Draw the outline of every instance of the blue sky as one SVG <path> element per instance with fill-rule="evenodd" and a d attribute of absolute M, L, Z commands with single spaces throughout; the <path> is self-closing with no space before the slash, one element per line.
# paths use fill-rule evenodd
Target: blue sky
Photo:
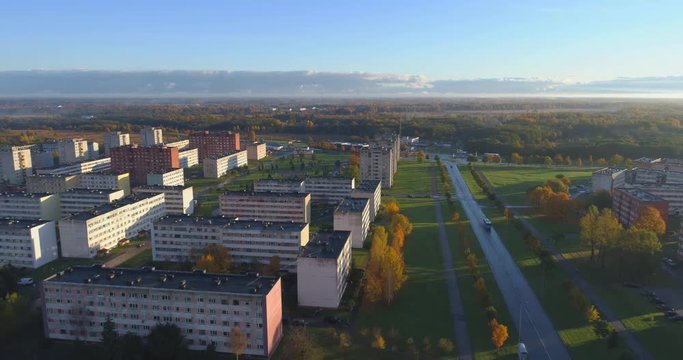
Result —
<path fill-rule="evenodd" d="M 662 0 L 524 1 L 494 0 L 442 1 L 276 1 L 242 0 L 211 1 L 138 0 L 40 1 L 4 1 L 0 11 L 0 70 L 51 69 L 134 70 L 217 70 L 367 72 L 423 75 L 431 79 L 461 79 L 507 77 L 529 77 L 584 81 L 626 77 L 683 75 L 683 37 L 683 2 Z"/>

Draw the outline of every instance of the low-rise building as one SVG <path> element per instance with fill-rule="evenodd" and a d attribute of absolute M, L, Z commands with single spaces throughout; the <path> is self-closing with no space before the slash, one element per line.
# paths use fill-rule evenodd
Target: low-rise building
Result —
<path fill-rule="evenodd" d="M 368 199 L 362 199 L 346 198 L 338 205 L 334 212 L 334 217 L 333 224 L 334 230 L 347 231 L 351 231 L 351 240 L 353 248 L 362 248 L 365 240 L 367 236 L 370 224 L 370 212 Z"/>
<path fill-rule="evenodd" d="M 59 194 L 37 193 L 15 192 L 5 192 L 0 194 L 0 217 L 4 217 L 16 219 L 29 219 L 36 220 L 40 219 L 47 220 L 58 220 L 60 213 L 60 205 Z"/>
<path fill-rule="evenodd" d="M 303 180 L 291 179 L 261 179 L 254 182 L 254 191 L 259 192 L 281 192 L 285 193 L 290 192 L 305 192 L 305 186 Z"/>
<path fill-rule="evenodd" d="M 129 332 L 141 337 L 147 336 L 156 324 L 172 324 L 179 327 L 189 349 L 203 351 L 211 344 L 217 352 L 227 353 L 231 351 L 229 341 L 231 332 L 239 328 L 246 338 L 245 355 L 269 358 L 274 352 L 283 336 L 282 323 L 281 279 L 251 274 L 243 275 L 169 271 L 150 269 L 110 269 L 98 266 L 81 267 L 77 266 L 52 276 L 41 282 L 40 291 L 45 336 L 50 339 L 95 342 L 102 341 L 103 324 L 108 317 L 113 322 L 115 331 L 120 334 Z"/>
<path fill-rule="evenodd" d="M 280 259 L 280 263 L 283 270 L 296 271 L 296 261 L 301 247 L 307 244 L 309 240 L 309 225 L 305 223 L 249 221 L 223 217 L 203 218 L 176 215 L 163 218 L 154 223 L 154 228 L 152 232 L 152 252 L 154 261 L 162 261 L 183 262 L 196 260 L 196 256 L 208 245 L 213 244 L 222 245 L 227 248 L 234 263 L 243 263 L 250 264 L 256 262 L 266 266 L 275 255 Z"/>
<path fill-rule="evenodd" d="M 179 163 L 181 168 L 189 168 L 199 164 L 199 160 L 198 149 L 186 149 L 178 152 Z"/>
<path fill-rule="evenodd" d="M 368 199 L 369 204 L 370 216 L 370 221 L 373 222 L 379 210 L 381 203 L 381 182 L 377 180 L 361 180 L 355 188 L 351 195 L 352 198 Z"/>
<path fill-rule="evenodd" d="M 195 202 L 193 194 L 193 187 L 191 186 L 186 187 L 181 185 L 175 186 L 163 186 L 154 185 L 150 186 L 141 186 L 133 189 L 133 194 L 156 194 L 163 193 L 165 196 L 166 212 L 170 215 L 190 215 L 194 213 L 195 206 Z"/>
<path fill-rule="evenodd" d="M 140 231 L 151 230 L 153 222 L 166 215 L 164 194 L 147 194 L 127 197 L 110 204 L 101 205 L 92 209 L 60 219 L 59 230 L 61 242 L 61 252 L 63 257 L 91 258 L 95 256 L 98 251 L 115 247 L 120 240 L 135 237 Z"/>
<path fill-rule="evenodd" d="M 26 178 L 26 190 L 30 193 L 60 193 L 80 186 L 80 177 L 77 175 L 34 175 Z"/>
<path fill-rule="evenodd" d="M 247 145 L 246 147 L 248 160 L 255 161 L 263 159 L 267 156 L 267 151 L 265 143 L 254 142 Z"/>
<path fill-rule="evenodd" d="M 129 173 L 117 173 L 109 171 L 104 172 L 93 172 L 82 174 L 80 177 L 80 187 L 88 189 L 120 189 L 124 191 L 125 196 L 129 196 L 131 194 L 130 175 Z"/>
<path fill-rule="evenodd" d="M 205 158 L 203 161 L 203 172 L 205 178 L 218 178 L 227 174 L 230 170 L 238 168 L 243 166 L 247 166 L 248 159 L 247 158 L 247 150 L 238 150 Z"/>
<path fill-rule="evenodd" d="M 351 233 L 347 231 L 334 231 L 313 234 L 308 244 L 303 247 L 297 261 L 297 290 L 299 306 L 330 308 L 338 308 L 346 287 L 351 267 Z"/>
<path fill-rule="evenodd" d="M 629 227 L 634 224 L 640 215 L 642 209 L 646 207 L 652 207 L 658 210 L 665 222 L 667 219 L 669 206 L 667 201 L 650 193 L 637 188 L 616 188 L 613 193 L 613 200 L 612 211 L 616 217 L 624 227 Z"/>
<path fill-rule="evenodd" d="M 622 168 L 613 168 L 607 167 L 593 172 L 591 180 L 592 190 L 594 192 L 603 190 L 607 191 L 611 194 L 615 188 L 619 188 L 624 186 L 627 170 Z"/>
<path fill-rule="evenodd" d="M 107 171 L 111 169 L 111 158 L 106 157 L 99 159 L 66 165 L 47 168 L 36 169 L 36 174 L 41 175 L 69 175 L 82 174 L 92 172 L 96 172 Z"/>
<path fill-rule="evenodd" d="M 23 184 L 28 176 L 32 175 L 33 171 L 33 167 L 30 146 L 4 146 L 0 148 L 0 180 L 5 181 L 10 184 L 15 185 Z"/>
<path fill-rule="evenodd" d="M 104 204 L 108 204 L 121 199 L 125 196 L 124 191 L 120 189 L 92 189 L 76 188 L 60 193 L 60 211 L 62 217 L 82 212 Z"/>
<path fill-rule="evenodd" d="M 0 219 L 0 263 L 7 263 L 20 268 L 24 267 L 31 268 L 36 268 L 46 264 L 58 258 L 57 237 L 54 221 L 38 220 L 26 220 L 8 219 Z"/>
<path fill-rule="evenodd" d="M 219 199 L 219 204 L 220 214 L 227 217 L 231 217 L 248 220 L 273 221 L 287 221 L 309 223 L 311 219 L 310 194 L 306 193 L 291 192 L 287 193 L 258 192 L 229 191 L 221 195 Z"/>
<path fill-rule="evenodd" d="M 189 148 L 189 139 L 184 139 L 186 140 L 181 140 L 173 142 L 168 143 L 164 144 L 168 147 L 176 147 L 180 151 L 187 150 L 185 149 Z"/>
<path fill-rule="evenodd" d="M 184 170 L 181 168 L 177 169 L 173 169 L 162 172 L 152 172 L 147 175 L 147 186 L 185 186 L 184 175 Z"/>
<path fill-rule="evenodd" d="M 305 192 L 311 193 L 311 200 L 315 203 L 337 203 L 345 198 L 350 196 L 355 187 L 355 180 L 351 177 L 310 177 L 305 180 Z"/>

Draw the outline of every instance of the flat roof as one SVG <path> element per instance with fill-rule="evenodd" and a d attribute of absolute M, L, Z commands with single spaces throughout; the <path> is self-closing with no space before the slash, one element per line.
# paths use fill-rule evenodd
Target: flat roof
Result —
<path fill-rule="evenodd" d="M 9 218 L 5 217 L 0 219 L 0 229 L 5 229 L 28 228 L 32 228 L 36 226 L 42 225 L 51 221 L 46 220 L 35 220 L 17 219 Z"/>
<path fill-rule="evenodd" d="M 301 231 L 308 225 L 307 223 L 293 222 L 276 222 L 252 220 L 240 220 L 239 218 L 219 216 L 206 218 L 187 215 L 168 215 L 157 220 L 154 224 L 169 225 L 203 226 L 232 227 L 238 229 L 249 229 L 265 231 L 267 230 L 276 231 Z"/>
<path fill-rule="evenodd" d="M 317 182 L 349 182 L 353 181 L 353 177 L 333 177 L 313 176 L 315 177 L 310 177 L 306 178 L 305 182 L 312 182 L 310 181 Z"/>
<path fill-rule="evenodd" d="M 152 267 L 139 269 L 127 268 L 107 268 L 100 265 L 92 266 L 76 266 L 54 275 L 44 280 L 49 283 L 69 283 L 87 286 L 113 286 L 135 288 L 142 288 L 163 289 L 181 291 L 198 291 L 218 293 L 248 295 L 265 295 L 269 293 L 280 277 L 262 276 L 258 273 L 236 274 L 216 274 L 199 271 L 190 272 L 157 270 Z"/>
<path fill-rule="evenodd" d="M 300 184 L 304 182 L 304 180 L 302 179 L 260 179 L 255 181 L 257 182 L 255 183 L 285 183 Z"/>
<path fill-rule="evenodd" d="M 147 174 L 148 176 L 151 175 L 161 175 L 173 172 L 182 171 L 184 174 L 184 170 L 183 168 L 179 168 L 175 169 L 171 168 L 161 171 L 152 171 Z"/>
<path fill-rule="evenodd" d="M 262 197 L 288 197 L 303 198 L 311 195 L 310 193 L 294 192 L 274 192 L 270 191 L 258 192 L 236 191 L 227 191 L 223 193 L 223 195 L 234 196 L 239 196 Z"/>
<path fill-rule="evenodd" d="M 65 168 L 76 167 L 80 167 L 84 164 L 96 163 L 101 162 L 111 162 L 111 157 L 102 157 L 102 158 L 90 160 L 86 160 L 81 162 L 77 162 L 68 164 L 58 165 L 50 167 L 37 168 L 36 170 L 53 170 Z"/>
<path fill-rule="evenodd" d="M 23 191 L 19 192 L 0 192 L 0 197 L 13 198 L 40 198 L 50 196 L 55 194 L 44 192 L 37 192 L 31 193 Z"/>
<path fill-rule="evenodd" d="M 221 153 L 213 155 L 207 158 L 210 159 L 217 159 L 233 155 L 238 153 L 245 152 L 247 151 L 245 150 L 232 150 Z"/>
<path fill-rule="evenodd" d="M 320 232 L 311 235 L 311 240 L 301 250 L 300 257 L 313 258 L 335 259 L 338 258 L 346 243 L 350 241 L 351 231 L 328 231 L 326 232 Z"/>
<path fill-rule="evenodd" d="M 129 172 L 125 171 L 118 172 L 116 171 L 111 170 L 107 170 L 105 171 L 89 172 L 81 174 L 82 177 L 87 176 L 112 176 L 129 175 Z"/>
<path fill-rule="evenodd" d="M 159 195 L 157 194 L 147 193 L 149 194 L 136 194 L 126 197 L 120 199 L 113 202 L 100 205 L 88 210 L 74 214 L 73 214 L 63 219 L 70 220 L 80 220 L 84 221 L 100 215 L 104 214 L 121 207 L 132 204 L 145 199 Z"/>
<path fill-rule="evenodd" d="M 34 174 L 32 175 L 27 177 L 27 179 L 30 178 L 62 178 L 79 176 L 76 174 Z"/>
<path fill-rule="evenodd" d="M 621 172 L 627 170 L 623 168 L 607 167 L 605 168 L 594 171 L 593 174 L 604 175 L 611 175 L 615 173 Z"/>
<path fill-rule="evenodd" d="M 632 196 L 644 201 L 656 201 L 667 202 L 664 199 L 639 188 L 628 188 L 622 187 L 616 189 L 627 193 Z"/>
<path fill-rule="evenodd" d="M 368 199 L 360 198 L 344 198 L 335 210 L 335 212 L 362 212 L 368 203 Z"/>
<path fill-rule="evenodd" d="M 74 188 L 65 191 L 60 194 L 72 194 L 76 195 L 81 194 L 111 194 L 119 192 L 123 192 L 123 189 L 96 189 L 78 188 Z"/>
<path fill-rule="evenodd" d="M 381 182 L 378 180 L 361 180 L 360 182 L 356 184 L 355 189 L 355 190 L 362 191 L 374 192 L 378 187 L 380 187 Z"/>
<path fill-rule="evenodd" d="M 183 190 L 188 188 L 192 188 L 192 186 L 182 185 L 169 186 L 167 185 L 143 185 L 133 188 L 133 191 L 137 190 L 135 189 L 142 190 L 155 190 L 159 191 L 168 190 Z"/>

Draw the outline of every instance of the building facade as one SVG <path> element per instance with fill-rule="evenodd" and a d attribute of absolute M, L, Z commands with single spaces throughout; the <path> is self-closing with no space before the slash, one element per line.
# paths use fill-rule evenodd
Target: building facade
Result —
<path fill-rule="evenodd" d="M 0 217 L 4 217 L 16 219 L 41 220 L 58 220 L 60 215 L 60 198 L 59 194 L 38 193 L 14 192 L 5 192 L 0 194 Z"/>
<path fill-rule="evenodd" d="M 162 172 L 152 172 L 147 174 L 146 185 L 151 186 L 185 186 L 184 171 L 181 167 L 178 169 L 170 170 Z"/>
<path fill-rule="evenodd" d="M 668 203 L 668 214 L 678 215 L 683 213 L 683 186 L 677 185 L 636 185 L 633 187 L 658 197 L 662 199 Z"/>
<path fill-rule="evenodd" d="M 128 196 L 131 194 L 130 177 L 129 173 L 125 172 L 124 173 L 104 172 L 93 172 L 80 175 L 80 187 L 88 189 L 119 189 L 124 191 L 124 195 Z"/>
<path fill-rule="evenodd" d="M 119 189 L 90 189 L 76 188 L 60 193 L 60 216 L 66 216 L 82 212 L 104 204 L 108 204 L 121 199 L 125 196 L 124 191 Z"/>
<path fill-rule="evenodd" d="M 114 269 L 93 266 L 70 268 L 42 281 L 40 290 L 45 336 L 50 339 L 101 342 L 104 321 L 110 317 L 118 334 L 130 332 L 141 337 L 146 337 L 156 324 L 173 324 L 179 327 L 190 350 L 206 350 L 209 345 L 214 345 L 217 352 L 230 352 L 229 340 L 231 331 L 237 327 L 246 335 L 247 342 L 244 354 L 268 358 L 273 354 L 282 337 L 282 316 L 281 279 L 274 277 L 267 277 L 256 274 L 220 274 L 120 268 Z"/>
<path fill-rule="evenodd" d="M 173 142 L 168 143 L 164 144 L 168 147 L 175 147 L 179 149 L 180 152 L 189 148 L 189 139 L 185 139 L 187 140 L 181 140 Z"/>
<path fill-rule="evenodd" d="M 91 258 L 95 256 L 98 251 L 115 247 L 120 240 L 134 237 L 142 230 L 151 230 L 153 222 L 166 215 L 164 193 L 154 195 L 144 195 L 128 197 L 110 204 L 101 205 L 92 209 L 60 219 L 59 230 L 61 242 L 61 252 L 63 257 Z"/>
<path fill-rule="evenodd" d="M 293 192 L 287 193 L 230 191 L 221 195 L 219 199 L 219 205 L 220 215 L 228 217 L 251 220 L 282 222 L 290 221 L 293 222 L 310 223 L 311 219 L 311 210 L 310 206 L 311 200 L 310 194 Z"/>
<path fill-rule="evenodd" d="M 199 164 L 199 156 L 198 149 L 188 149 L 179 151 L 179 163 L 181 168 L 189 168 Z"/>
<path fill-rule="evenodd" d="M 349 275 L 351 268 L 351 233 L 347 231 L 333 231 L 313 234 L 308 244 L 303 247 L 297 261 L 297 290 L 299 306 L 330 308 L 338 308 L 347 285 Z"/>
<path fill-rule="evenodd" d="M 130 175 L 131 186 L 144 185 L 147 181 L 147 174 L 154 172 L 164 172 L 171 169 L 176 169 L 180 168 L 177 148 L 163 146 L 139 147 L 133 145 L 119 147 L 111 149 L 111 167 L 113 171 L 121 173 L 127 171 Z"/>
<path fill-rule="evenodd" d="M 357 185 L 351 195 L 352 198 L 368 199 L 370 222 L 374 221 L 379 210 L 381 203 L 381 182 L 377 180 L 361 180 Z"/>
<path fill-rule="evenodd" d="M 255 142 L 256 143 L 251 143 L 246 146 L 248 160 L 253 161 L 261 160 L 267 156 L 267 151 L 265 143 L 261 143 Z"/>
<path fill-rule="evenodd" d="M 334 212 L 334 220 L 333 222 L 334 230 L 347 231 L 351 231 L 351 246 L 354 248 L 362 248 L 368 233 L 370 224 L 370 218 L 369 201 L 366 199 L 360 199 L 346 198 L 337 207 Z"/>
<path fill-rule="evenodd" d="M 105 156 L 109 155 L 111 148 L 122 146 L 131 145 L 130 138 L 130 134 L 126 133 L 123 133 L 119 131 L 109 132 L 105 134 L 104 141 L 104 148 Z"/>
<path fill-rule="evenodd" d="M 143 127 L 140 132 L 140 145 L 143 147 L 149 147 L 163 144 L 163 133 L 161 128 L 147 127 Z"/>
<path fill-rule="evenodd" d="M 31 148 L 27 146 L 4 146 L 0 148 L 0 174 L 3 178 L 1 180 L 10 184 L 15 185 L 23 184 L 28 176 L 33 175 L 33 168 L 31 154 Z"/>
<path fill-rule="evenodd" d="M 243 166 L 247 166 L 248 161 L 246 150 L 239 150 L 205 158 L 203 161 L 203 173 L 205 178 L 218 178 L 227 174 L 230 170 L 238 168 Z"/>
<path fill-rule="evenodd" d="M 26 190 L 30 193 L 60 193 L 80 186 L 80 177 L 77 175 L 34 175 L 26 178 Z"/>
<path fill-rule="evenodd" d="M 111 158 L 108 157 L 104 158 L 67 165 L 62 165 L 54 167 L 37 169 L 35 172 L 39 175 L 73 175 L 94 172 L 107 171 L 111 169 Z"/>
<path fill-rule="evenodd" d="M 309 242 L 309 225 L 304 223 L 247 221 L 221 217 L 205 218 L 182 216 L 168 216 L 154 223 L 152 234 L 152 252 L 154 261 L 162 261 L 183 262 L 196 260 L 196 256 L 208 245 L 213 244 L 222 245 L 228 249 L 233 263 L 243 263 L 250 264 L 256 262 L 266 266 L 275 255 L 280 258 L 282 270 L 296 271 L 296 263 L 300 248 Z"/>
<path fill-rule="evenodd" d="M 152 186 L 140 186 L 133 189 L 133 193 L 136 195 L 145 194 L 156 194 L 163 193 L 165 197 L 166 212 L 170 215 L 190 215 L 194 213 L 195 203 L 192 186 L 185 187 L 181 185 L 175 186 L 162 186 L 154 185 Z"/>
<path fill-rule="evenodd" d="M 202 162 L 206 159 L 229 152 L 240 150 L 240 138 L 239 133 L 227 131 L 223 132 L 214 132 L 205 131 L 192 133 L 189 138 L 189 146 L 192 148 L 197 148 L 199 152 L 199 157 Z"/>
<path fill-rule="evenodd" d="M 661 198 L 637 188 L 616 188 L 613 193 L 613 202 L 612 209 L 613 213 L 624 227 L 629 227 L 633 225 L 640 215 L 642 209 L 646 207 L 652 207 L 657 209 L 666 223 L 668 215 L 668 202 Z"/>
<path fill-rule="evenodd" d="M 311 193 L 311 200 L 315 203 L 338 203 L 345 198 L 350 196 L 355 187 L 355 182 L 354 178 L 336 177 L 310 177 L 305 180 L 305 192 Z"/>
<path fill-rule="evenodd" d="M 593 172 L 591 180 L 592 191 L 595 192 L 603 190 L 608 192 L 611 194 L 615 188 L 624 187 L 626 177 L 627 169 L 611 168 L 604 168 Z"/>
<path fill-rule="evenodd" d="M 6 263 L 18 267 L 37 268 L 50 262 L 58 258 L 57 236 L 56 234 L 55 221 L 35 220 L 0 219 L 0 264 Z"/>
<path fill-rule="evenodd" d="M 281 192 L 285 193 L 292 192 L 305 192 L 305 186 L 303 180 L 288 179 L 261 179 L 254 182 L 254 191 L 259 192 Z"/>
<path fill-rule="evenodd" d="M 58 141 L 57 144 L 60 164 L 71 164 L 85 161 L 96 160 L 99 156 L 99 145 L 95 142 L 89 142 L 84 139 L 67 139 Z"/>
<path fill-rule="evenodd" d="M 383 188 L 391 188 L 393 185 L 393 180 L 396 169 L 393 167 L 396 165 L 394 159 L 396 155 L 392 146 L 384 146 L 376 144 L 365 147 L 361 147 L 360 152 L 360 180 L 371 180 L 380 181 Z"/>

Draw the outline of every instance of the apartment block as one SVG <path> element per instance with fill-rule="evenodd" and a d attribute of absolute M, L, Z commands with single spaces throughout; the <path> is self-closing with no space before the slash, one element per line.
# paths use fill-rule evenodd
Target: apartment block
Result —
<path fill-rule="evenodd" d="M 5 192 L 0 194 L 0 217 L 4 217 L 16 219 L 49 220 L 58 220 L 60 213 L 60 198 L 59 194 L 38 193 L 14 192 Z"/>
<path fill-rule="evenodd" d="M 104 158 L 67 165 L 62 165 L 54 167 L 37 169 L 35 172 L 39 175 L 71 175 L 82 174 L 92 172 L 107 171 L 111 169 L 111 158 L 107 157 Z"/>
<path fill-rule="evenodd" d="M 60 193 L 80 186 L 80 177 L 77 175 L 34 175 L 26 178 L 26 190 L 30 193 Z"/>
<path fill-rule="evenodd" d="M 636 185 L 633 187 L 658 197 L 662 199 L 668 203 L 668 214 L 683 214 L 683 186 L 679 185 L 661 185 L 651 184 L 649 185 Z"/>
<path fill-rule="evenodd" d="M 653 207 L 660 211 L 661 216 L 666 222 L 668 215 L 668 211 L 669 205 L 667 201 L 648 192 L 635 188 L 616 188 L 613 193 L 613 200 L 612 211 L 617 218 L 624 227 L 631 227 L 640 215 L 642 209 L 646 207 Z"/>
<path fill-rule="evenodd" d="M 619 188 L 624 186 L 627 170 L 619 168 L 611 168 L 607 167 L 593 172 L 591 180 L 592 190 L 594 192 L 603 190 L 607 191 L 611 194 L 615 188 Z"/>
<path fill-rule="evenodd" d="M 130 134 L 126 133 L 123 133 L 119 131 L 109 132 L 105 134 L 104 139 L 104 148 L 105 156 L 109 155 L 111 148 L 122 146 L 131 145 L 130 138 Z"/>
<path fill-rule="evenodd" d="M 111 150 L 111 167 L 114 172 L 126 172 L 130 173 L 131 185 L 135 186 L 146 184 L 148 174 L 154 172 L 163 172 L 172 169 L 176 169 L 180 168 L 177 148 L 163 146 L 139 147 L 134 145 L 117 147 Z"/>
<path fill-rule="evenodd" d="M 382 188 L 391 188 L 393 185 L 393 179 L 396 171 L 394 158 L 397 156 L 392 146 L 384 146 L 376 144 L 365 147 L 361 147 L 360 152 L 360 180 L 374 180 L 382 182 Z"/>
<path fill-rule="evenodd" d="M 53 167 L 55 166 L 55 154 L 52 152 L 43 150 L 41 144 L 37 144 L 32 146 L 30 150 L 31 154 L 32 167 L 35 169 Z"/>
<path fill-rule="evenodd" d="M 677 171 L 672 171 L 648 169 L 635 168 L 627 172 L 626 179 L 626 183 L 634 185 L 683 185 L 683 172 Z"/>
<path fill-rule="evenodd" d="M 189 139 L 184 139 L 186 140 L 181 140 L 173 142 L 167 143 L 164 144 L 168 147 L 175 147 L 179 149 L 180 152 L 189 148 Z"/>
<path fill-rule="evenodd" d="M 128 197 L 131 193 L 130 178 L 129 172 L 117 173 L 108 171 L 106 172 L 93 172 L 82 174 L 80 177 L 80 187 L 88 189 L 120 189 L 124 191 L 124 195 Z"/>
<path fill-rule="evenodd" d="M 199 156 L 198 149 L 189 149 L 183 150 L 178 153 L 180 168 L 189 168 L 199 164 Z"/>
<path fill-rule="evenodd" d="M 267 156 L 266 143 L 261 143 L 255 142 L 247 145 L 246 147 L 248 160 L 253 161 L 261 160 Z"/>
<path fill-rule="evenodd" d="M 93 258 L 99 250 L 114 248 L 120 240 L 134 237 L 142 230 L 151 230 L 153 222 L 166 215 L 164 194 L 142 195 L 127 197 L 110 204 L 101 205 L 92 209 L 60 219 L 59 230 L 61 242 L 61 252 L 63 257 Z"/>
<path fill-rule="evenodd" d="M 240 150 L 240 137 L 238 133 L 228 131 L 220 132 L 214 132 L 205 131 L 192 133 L 189 138 L 189 146 L 192 148 L 197 148 L 199 152 L 199 157 L 202 162 L 206 159 L 229 152 Z"/>
<path fill-rule="evenodd" d="M 377 180 L 361 180 L 357 185 L 351 195 L 352 198 L 367 199 L 368 201 L 370 221 L 373 222 L 379 210 L 381 203 L 381 182 Z"/>
<path fill-rule="evenodd" d="M 338 203 L 345 198 L 350 196 L 355 187 L 355 182 L 354 178 L 336 177 L 310 177 L 305 180 L 305 192 L 311 193 L 311 200 L 315 203 Z"/>
<path fill-rule="evenodd" d="M 309 242 L 309 225 L 305 223 L 252 221 L 221 217 L 203 218 L 176 215 L 163 218 L 154 223 L 154 228 L 152 232 L 152 252 L 154 261 L 170 261 L 177 262 L 194 261 L 197 254 L 208 245 L 213 244 L 223 245 L 227 248 L 234 263 L 259 263 L 265 265 L 276 255 L 280 258 L 282 270 L 296 271 L 296 263 L 300 248 Z"/>
<path fill-rule="evenodd" d="M 10 264 L 16 267 L 36 268 L 46 264 L 58 258 L 57 235 L 54 221 L 36 220 L 26 220 L 8 219 L 0 219 L 0 264 Z"/>
<path fill-rule="evenodd" d="M 169 170 L 160 172 L 152 172 L 147 174 L 147 178 L 146 185 L 153 186 L 185 186 L 184 171 L 181 167 L 180 169 Z"/>
<path fill-rule="evenodd" d="M 68 139 L 64 140 L 57 141 L 57 149 L 59 156 L 59 164 L 70 164 L 97 159 L 99 156 L 99 145 L 95 142 L 89 142 L 83 139 Z"/>
<path fill-rule="evenodd" d="M 303 247 L 297 261 L 297 289 L 299 306 L 330 308 L 338 308 L 347 285 L 349 275 L 351 268 L 351 233 L 347 231 L 332 231 L 313 234 L 308 244 Z"/>
<path fill-rule="evenodd" d="M 125 197 L 124 191 L 119 189 L 92 189 L 76 188 L 60 193 L 60 212 L 62 217 L 82 212 L 104 204 L 108 204 L 121 199 Z"/>
<path fill-rule="evenodd" d="M 289 192 L 291 193 L 255 192 L 229 191 L 221 195 L 219 199 L 219 204 L 220 214 L 227 217 L 231 217 L 248 220 L 272 221 L 279 222 L 288 221 L 295 222 L 310 223 L 311 219 L 311 196 L 307 193 Z"/>
<path fill-rule="evenodd" d="M 186 187 L 182 185 L 174 186 L 162 186 L 154 185 L 152 186 L 142 186 L 134 188 L 132 192 L 136 195 L 145 194 L 156 194 L 163 193 L 165 196 L 166 212 L 170 215 L 190 215 L 194 213 L 195 203 L 192 186 Z"/>
<path fill-rule="evenodd" d="M 643 169 L 683 172 L 683 159 L 663 158 L 651 158 L 643 157 L 638 159 L 634 160 L 633 164 L 634 168 Z"/>
<path fill-rule="evenodd" d="M 4 146 L 0 148 L 0 170 L 1 180 L 10 184 L 15 185 L 24 184 L 26 177 L 27 177 L 33 174 L 33 168 L 31 154 L 31 148 L 28 146 Z"/>
<path fill-rule="evenodd" d="M 293 192 L 305 192 L 305 186 L 303 180 L 290 179 L 261 179 L 254 182 L 254 191 L 259 192 L 280 192 L 284 193 Z"/>
<path fill-rule="evenodd" d="M 365 240 L 367 236 L 370 224 L 370 216 L 369 201 L 366 199 L 360 199 L 346 198 L 338 205 L 334 212 L 334 219 L 333 224 L 334 230 L 347 231 L 351 231 L 351 246 L 354 248 L 362 248 Z"/>
<path fill-rule="evenodd" d="M 203 173 L 205 178 L 218 178 L 227 174 L 230 170 L 238 168 L 243 166 L 247 166 L 248 159 L 247 158 L 247 150 L 239 150 L 205 158 L 203 161 Z"/>
<path fill-rule="evenodd" d="M 148 127 L 144 127 L 140 132 L 140 145 L 143 147 L 147 147 L 159 145 L 163 144 L 163 134 L 161 128 Z"/>
<path fill-rule="evenodd" d="M 217 352 L 226 353 L 230 352 L 229 340 L 231 331 L 238 327 L 247 339 L 244 355 L 268 358 L 274 353 L 283 335 L 282 316 L 281 279 L 250 274 L 243 275 L 169 271 L 151 269 L 110 269 L 99 266 L 81 267 L 77 266 L 52 276 L 41 282 L 40 291 L 45 336 L 50 339 L 92 342 L 100 342 L 104 322 L 109 317 L 114 324 L 115 330 L 118 334 L 132 333 L 144 338 L 156 324 L 169 324 L 177 325 L 191 350 L 203 351 L 212 344 Z"/>

